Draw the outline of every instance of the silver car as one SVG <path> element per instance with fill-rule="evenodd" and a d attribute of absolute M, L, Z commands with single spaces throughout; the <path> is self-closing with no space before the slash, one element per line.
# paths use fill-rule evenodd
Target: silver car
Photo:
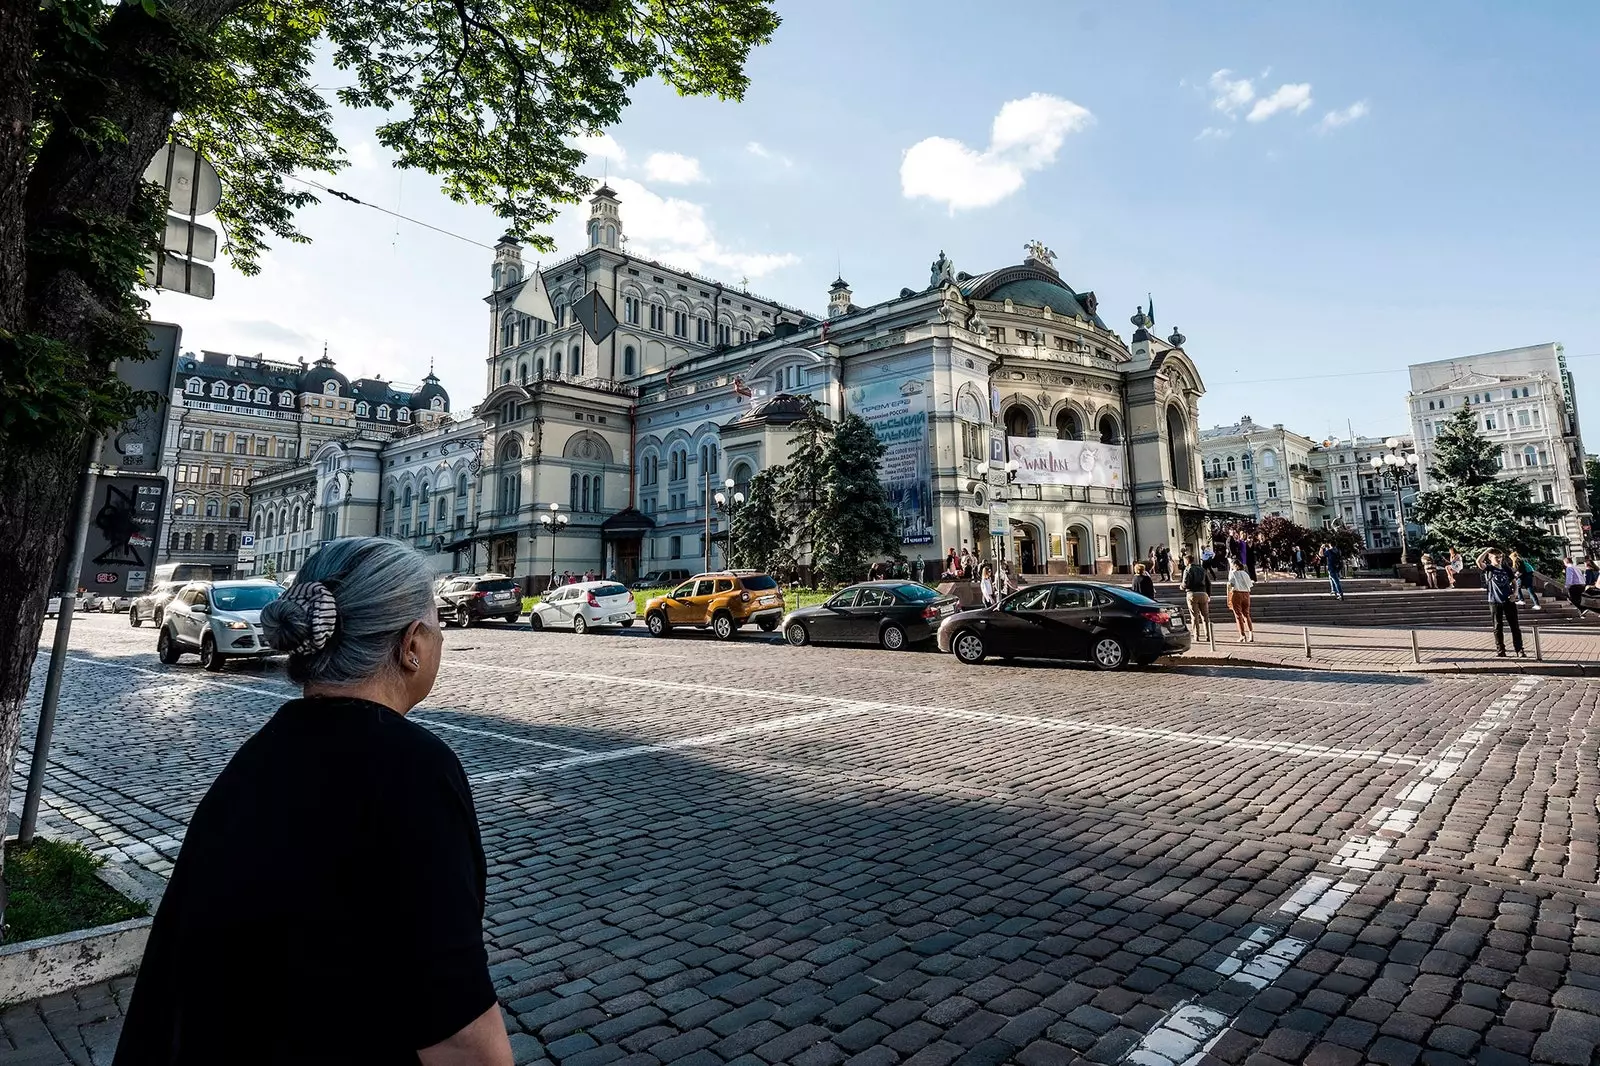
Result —
<path fill-rule="evenodd" d="M 261 610 L 285 591 L 273 582 L 257 579 L 199 582 L 188 583 L 165 607 L 157 644 L 158 655 L 162 663 L 176 663 L 182 654 L 191 651 L 199 653 L 202 666 L 211 671 L 220 671 L 228 659 L 239 658 L 259 659 L 277 653 L 264 643 L 260 627 Z"/>

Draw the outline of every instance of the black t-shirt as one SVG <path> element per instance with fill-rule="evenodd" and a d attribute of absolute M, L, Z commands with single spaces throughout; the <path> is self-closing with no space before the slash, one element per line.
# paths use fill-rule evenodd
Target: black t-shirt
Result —
<path fill-rule="evenodd" d="M 452 1035 L 495 1004 L 482 930 L 486 869 L 471 793 L 460 763 L 446 744 L 421 726 L 378 704 L 352 699 L 316 698 L 290 701 L 237 752 L 197 808 L 154 923 L 115 1059 L 116 1066 L 247 1064 L 416 1064 L 416 1052 Z"/>

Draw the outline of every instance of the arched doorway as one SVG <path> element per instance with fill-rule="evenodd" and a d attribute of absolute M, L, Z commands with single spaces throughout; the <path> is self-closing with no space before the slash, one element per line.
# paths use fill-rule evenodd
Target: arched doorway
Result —
<path fill-rule="evenodd" d="M 1024 404 L 1014 403 L 1005 410 L 1004 419 L 1007 436 L 1012 437 L 1031 437 L 1035 435 L 1035 425 L 1032 413 Z"/>
<path fill-rule="evenodd" d="M 1042 542 L 1035 526 L 1029 522 L 1015 522 L 1011 528 L 1014 542 L 1014 564 L 1017 573 L 1029 575 L 1043 572 L 1043 561 Z"/>
<path fill-rule="evenodd" d="M 1070 526 L 1067 531 L 1065 541 L 1065 553 L 1070 573 L 1092 573 L 1094 569 L 1093 536 L 1090 530 L 1082 526 Z"/>
<path fill-rule="evenodd" d="M 1124 573 L 1129 572 L 1131 568 L 1128 539 L 1126 531 L 1119 527 L 1111 529 L 1109 540 L 1111 569 L 1115 573 Z"/>

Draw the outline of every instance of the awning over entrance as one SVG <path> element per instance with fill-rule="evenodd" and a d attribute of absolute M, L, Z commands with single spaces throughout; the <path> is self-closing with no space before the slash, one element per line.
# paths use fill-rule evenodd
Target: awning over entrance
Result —
<path fill-rule="evenodd" d="M 440 544 L 436 550 L 442 552 L 451 552 L 465 550 L 471 547 L 474 543 L 487 539 L 495 534 L 484 532 L 469 533 L 454 541 Z"/>
<path fill-rule="evenodd" d="M 603 540 L 626 539 L 640 536 L 654 529 L 656 524 L 650 516 L 635 508 L 629 507 L 607 518 L 600 526 L 601 535 Z"/>

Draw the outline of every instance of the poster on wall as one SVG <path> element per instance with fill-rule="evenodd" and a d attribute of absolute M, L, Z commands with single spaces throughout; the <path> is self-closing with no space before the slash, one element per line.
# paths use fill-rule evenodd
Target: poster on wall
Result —
<path fill-rule="evenodd" d="M 1068 485 L 1095 486 L 1110 489 L 1124 488 L 1123 447 L 1103 443 L 1049 438 L 1007 437 L 1011 458 L 1019 465 L 1015 481 L 1020 484 Z"/>
<path fill-rule="evenodd" d="M 891 507 L 900 519 L 902 543 L 914 545 L 930 544 L 934 540 L 930 473 L 928 451 L 926 393 L 922 382 L 883 381 L 851 388 L 848 393 L 849 409 L 868 422 L 886 449 L 880 465 L 879 480 L 884 485 Z"/>

